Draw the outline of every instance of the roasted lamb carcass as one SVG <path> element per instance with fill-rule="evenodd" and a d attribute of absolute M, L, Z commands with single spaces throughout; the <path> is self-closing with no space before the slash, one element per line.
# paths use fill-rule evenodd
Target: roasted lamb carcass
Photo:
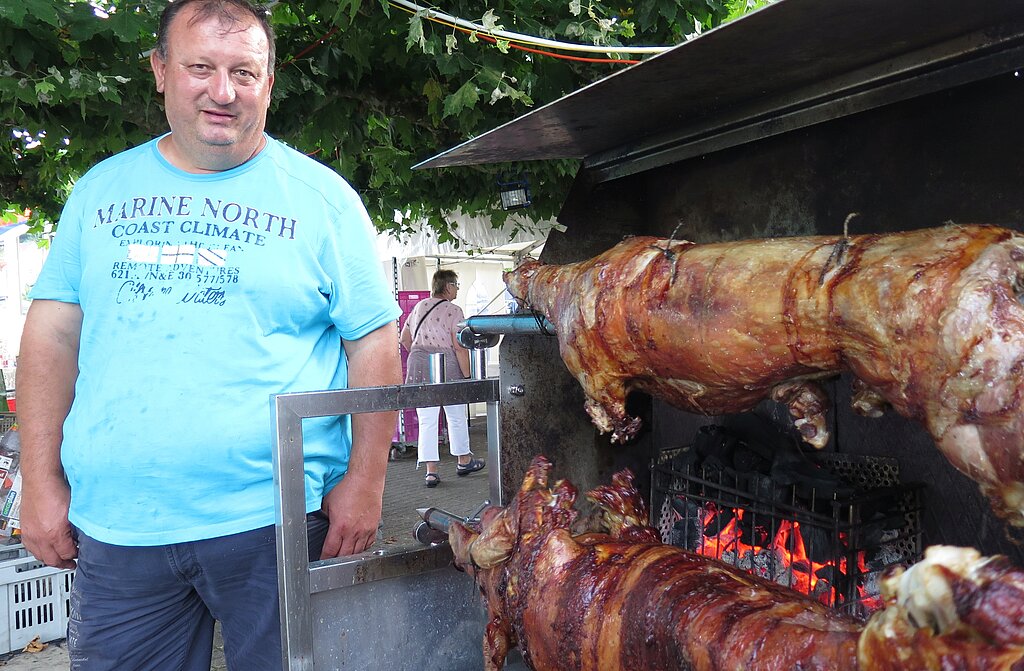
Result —
<path fill-rule="evenodd" d="M 601 512 L 601 530 L 574 534 L 576 490 L 564 480 L 549 485 L 550 462 L 537 456 L 528 471 L 521 489 L 507 508 L 488 508 L 475 529 L 454 522 L 449 532 L 457 567 L 473 575 L 485 598 L 489 618 L 484 641 L 485 671 L 498 671 L 512 647 L 519 647 L 528 666 L 535 671 L 612 671 L 642 669 L 651 671 L 774 670 L 780 669 L 893 671 L 914 669 L 1017 670 L 1024 668 L 1024 574 L 1001 558 L 983 559 L 970 549 L 932 548 L 925 562 L 886 578 L 883 585 L 890 607 L 874 615 L 867 626 L 784 587 L 756 578 L 715 560 L 660 543 L 653 529 L 645 526 L 646 510 L 627 470 L 615 475 L 611 485 L 596 488 L 587 495 Z"/>
<path fill-rule="evenodd" d="M 601 432 L 613 431 L 613 440 L 626 441 L 639 429 L 639 420 L 625 413 L 627 393 L 639 389 L 681 408 L 709 415 L 746 411 L 767 397 L 787 404 L 805 441 L 820 448 L 828 439 L 823 413 L 827 396 L 815 381 L 845 370 L 855 375 L 854 409 L 875 416 L 886 402 L 903 416 L 923 422 L 947 459 L 979 484 L 997 512 L 1014 525 L 1024 526 L 1024 309 L 1019 298 L 1024 286 L 1024 234 L 992 226 L 948 226 L 896 234 L 772 239 L 700 245 L 676 240 L 634 236 L 589 261 L 559 266 L 528 262 L 504 275 L 509 291 L 526 305 L 544 314 L 556 327 L 563 361 L 585 390 L 587 411 Z"/>

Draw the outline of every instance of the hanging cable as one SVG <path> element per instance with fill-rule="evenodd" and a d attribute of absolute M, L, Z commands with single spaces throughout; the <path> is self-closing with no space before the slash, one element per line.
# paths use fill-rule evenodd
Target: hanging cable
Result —
<path fill-rule="evenodd" d="M 576 57 L 537 49 L 517 44 L 517 42 L 567 50 L 595 53 L 660 53 L 672 47 L 603 47 L 566 43 L 497 30 L 488 30 L 484 26 L 467 21 L 427 8 L 422 7 L 406 0 L 389 0 L 390 5 L 413 14 L 422 11 L 428 20 L 444 25 L 468 34 L 475 34 L 480 38 L 493 44 L 497 44 L 499 38 L 509 42 L 509 47 L 522 51 L 570 61 L 594 63 L 635 64 L 640 60 L 628 59 Z M 325 34 L 298 53 L 282 62 L 280 66 L 287 65 L 303 57 L 317 47 L 322 45 L 339 30 L 335 25 Z M 272 2 L 267 9 L 278 3 Z"/>
<path fill-rule="evenodd" d="M 509 47 L 526 52 L 547 56 L 559 59 L 581 62 L 594 63 L 633 64 L 639 64 L 640 60 L 624 59 L 597 58 L 574 56 L 545 51 L 523 46 L 510 42 Z M 487 34 L 478 34 L 478 37 L 493 44 L 497 44 L 497 39 Z M 452 26 L 461 31 L 469 33 L 475 32 L 456 26 Z M 447 25 L 452 25 L 442 22 L 438 22 Z"/>
<path fill-rule="evenodd" d="M 535 49 L 517 44 L 513 42 L 508 42 L 509 47 L 526 52 L 552 57 L 558 59 L 581 62 L 596 63 L 629 64 L 638 64 L 640 60 L 605 58 L 596 58 L 573 56 Z M 475 30 L 468 29 L 432 16 L 427 16 L 427 19 L 434 22 L 477 37 L 496 45 L 498 40 L 490 34 L 481 33 Z M 398 5 L 393 2 L 389 2 L 392 6 L 412 14 L 416 13 L 409 9 Z"/>
<path fill-rule="evenodd" d="M 290 57 L 280 64 L 282 66 L 287 65 L 297 60 L 311 51 L 316 47 L 321 45 L 339 29 L 335 26 L 313 43 L 295 55 Z"/>
<path fill-rule="evenodd" d="M 452 16 L 430 8 L 422 6 L 408 0 L 389 0 L 389 4 L 395 5 L 417 13 L 422 12 L 430 19 L 439 18 L 456 26 L 475 32 L 510 41 L 563 50 L 593 53 L 657 54 L 664 52 L 672 47 L 655 46 L 627 47 L 585 45 L 562 42 L 501 30 L 494 30 L 488 29 L 482 25 Z"/>

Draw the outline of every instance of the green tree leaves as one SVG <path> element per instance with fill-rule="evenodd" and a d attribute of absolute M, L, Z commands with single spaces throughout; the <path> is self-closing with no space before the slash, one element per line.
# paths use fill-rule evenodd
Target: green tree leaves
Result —
<path fill-rule="evenodd" d="M 283 0 L 273 5 L 271 19 L 277 35 L 278 64 L 268 132 L 335 168 L 361 191 L 377 227 L 400 229 L 423 217 L 442 240 L 451 236 L 442 214 L 458 209 L 470 214 L 490 214 L 499 226 L 506 216 L 498 207 L 496 183 L 500 175 L 529 172 L 534 198 L 531 214 L 538 219 L 555 215 L 576 169 L 575 161 L 548 161 L 527 165 L 495 165 L 412 172 L 410 166 L 625 66 L 558 59 L 517 48 L 551 49 L 499 38 L 496 44 L 423 10 L 416 11 L 382 0 Z M 166 131 L 160 96 L 155 92 L 147 56 L 165 0 L 0 0 L 0 211 L 31 209 L 36 221 L 55 220 L 74 180 L 100 159 Z M 435 10 L 494 29 L 577 43 L 614 46 L 623 44 L 672 45 L 694 30 L 695 23 L 707 27 L 763 4 L 765 0 L 638 0 L 621 4 L 599 0 L 499 0 L 486 6 L 467 0 L 447 0 Z"/>
<path fill-rule="evenodd" d="M 444 103 L 444 117 L 457 116 L 465 110 L 474 108 L 480 99 L 479 91 L 472 80 L 466 82 L 453 94 L 446 97 Z"/>

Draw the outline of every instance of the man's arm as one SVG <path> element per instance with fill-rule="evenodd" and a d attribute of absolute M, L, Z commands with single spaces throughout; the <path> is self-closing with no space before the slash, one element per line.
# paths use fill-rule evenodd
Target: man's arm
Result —
<path fill-rule="evenodd" d="M 352 415 L 353 441 L 348 470 L 342 481 L 324 497 L 323 508 L 329 518 L 330 524 L 321 559 L 354 554 L 364 551 L 374 543 L 382 508 L 382 500 L 389 452 L 397 418 L 397 411 L 374 413 L 360 413 Z M 397 330 L 393 321 L 357 340 L 342 342 L 348 359 L 350 388 L 396 385 L 402 382 Z"/>
<path fill-rule="evenodd" d="M 22 492 L 21 522 L 23 543 L 36 558 L 53 567 L 74 569 L 77 550 L 68 520 L 70 496 L 60 457 L 64 421 L 71 407 L 78 370 L 78 359 L 82 320 L 80 305 L 46 300 L 34 300 L 27 315 L 20 348 L 17 382 L 18 402 L 18 422 L 20 431 Z"/>

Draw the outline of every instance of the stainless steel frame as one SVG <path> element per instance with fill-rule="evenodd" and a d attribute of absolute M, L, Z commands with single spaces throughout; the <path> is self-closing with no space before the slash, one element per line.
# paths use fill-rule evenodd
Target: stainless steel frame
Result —
<path fill-rule="evenodd" d="M 490 499 L 501 501 L 501 473 L 498 416 L 499 384 L 497 378 L 422 385 L 408 385 L 275 395 L 270 402 L 275 433 L 274 465 L 277 520 L 277 546 L 284 669 L 291 671 L 382 668 L 391 670 L 439 668 L 423 655 L 440 655 L 445 669 L 480 669 L 482 661 L 483 612 L 471 580 L 452 569 L 448 544 L 390 553 L 384 548 L 347 558 L 309 563 L 307 555 L 302 419 L 453 404 L 486 402 Z"/>

